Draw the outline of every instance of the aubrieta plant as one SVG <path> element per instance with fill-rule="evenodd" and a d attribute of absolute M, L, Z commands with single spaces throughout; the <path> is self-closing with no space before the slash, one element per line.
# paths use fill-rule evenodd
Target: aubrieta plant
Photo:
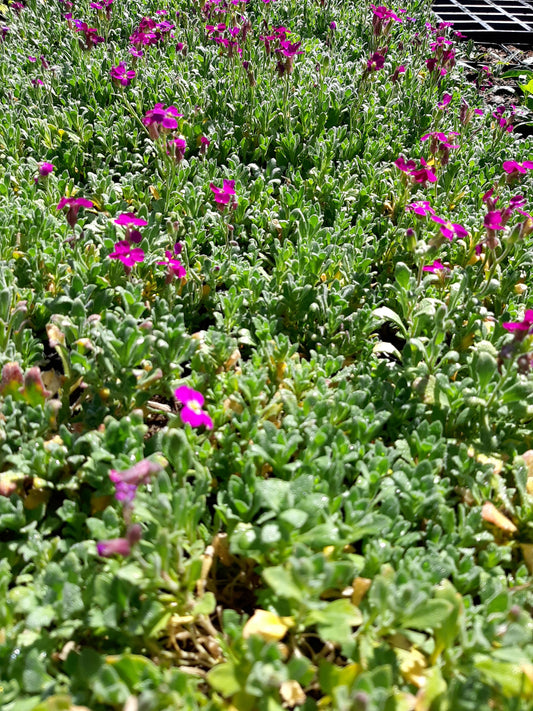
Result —
<path fill-rule="evenodd" d="M 1 711 L 285 711 L 529 711 L 533 704 L 533 223 L 533 151 L 528 104 L 503 104 L 494 90 L 501 67 L 473 64 L 474 46 L 417 0 L 382 5 L 344 0 L 318 2 L 219 0 L 139 3 L 135 0 L 43 3 L 29 0 L 2 5 L 0 29 L 0 702 Z"/>

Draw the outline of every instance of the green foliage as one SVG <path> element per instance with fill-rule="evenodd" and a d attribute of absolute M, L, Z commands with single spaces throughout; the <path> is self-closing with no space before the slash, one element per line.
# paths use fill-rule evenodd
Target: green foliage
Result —
<path fill-rule="evenodd" d="M 531 158 L 531 141 L 508 132 L 508 111 L 475 113 L 482 100 L 456 65 L 439 74 L 425 60 L 439 56 L 427 3 L 409 2 L 398 18 L 378 24 L 366 3 L 280 1 L 233 4 L 128 0 L 99 8 L 29 1 L 22 7 L 0 5 L 0 514 L 0 707 L 6 711 L 160 711 L 189 710 L 476 711 L 532 708 L 533 684 L 531 611 L 533 560 L 533 411 L 531 287 L 531 173 L 506 174 L 502 162 Z M 158 139 L 142 119 L 159 103 L 182 114 Z M 394 164 L 400 156 L 434 172 L 436 180 L 418 182 Z M 125 212 L 143 220 L 140 243 L 115 219 Z M 237 37 L 242 54 L 223 45 L 236 37 L 205 25 L 240 26 L 251 26 Z M 112 81 L 109 72 L 121 61 L 136 73 L 129 86 Z M 62 197 L 91 200 L 76 216 L 56 208 Z M 142 19 L 148 36 L 138 58 L 127 51 Z M 115 254 L 123 243 L 144 252 L 143 260 L 124 264 Z M 180 162 L 167 152 L 169 134 L 187 143 Z M 446 225 L 413 211 L 412 204 L 427 201 Z M 214 200 L 225 179 L 236 181 L 226 205 Z M 205 399 L 180 400 L 174 389 L 186 385 Z M 276 27 L 288 27 L 284 55 L 273 34 Z M 448 135 L 448 154 L 440 139 L 420 140 L 435 131 Z M 487 228 L 487 211 L 506 224 Z M 88 46 L 89 27 L 104 39 Z M 441 37 L 454 43 L 453 30 L 440 29 Z M 177 258 L 186 277 L 170 269 Z M 445 44 L 459 54 L 469 47 Z"/>

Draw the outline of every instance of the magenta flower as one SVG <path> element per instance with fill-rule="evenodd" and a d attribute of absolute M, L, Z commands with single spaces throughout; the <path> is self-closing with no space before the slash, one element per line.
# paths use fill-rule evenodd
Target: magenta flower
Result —
<path fill-rule="evenodd" d="M 441 225 L 440 230 L 444 237 L 452 241 L 456 235 L 459 239 L 468 236 L 468 231 L 462 226 L 458 224 L 447 221 L 442 218 L 432 214 L 429 218 L 438 224 Z"/>
<path fill-rule="evenodd" d="M 422 158 L 420 162 L 422 167 L 418 169 L 411 171 L 412 179 L 414 183 L 422 184 L 425 188 L 426 183 L 429 182 L 433 183 L 437 181 L 437 178 L 433 171 L 427 167 L 426 161 Z"/>
<path fill-rule="evenodd" d="M 116 484 L 121 483 L 137 486 L 148 483 L 152 476 L 162 471 L 163 467 L 159 463 L 144 459 L 127 469 L 119 471 L 112 469 L 109 474 L 110 479 Z"/>
<path fill-rule="evenodd" d="M 530 331 L 533 326 L 533 310 L 529 309 L 525 313 L 523 320 L 520 322 L 506 322 L 502 323 L 503 328 L 511 332 L 518 332 L 522 334 L 522 338 Z"/>
<path fill-rule="evenodd" d="M 214 194 L 215 198 L 215 202 L 219 205 L 219 209 L 223 210 L 226 205 L 229 205 L 234 208 L 237 206 L 237 200 L 235 196 L 235 181 L 224 179 L 223 182 L 223 189 L 219 188 L 212 183 L 210 183 L 210 188 Z"/>
<path fill-rule="evenodd" d="M 125 87 L 129 85 L 134 77 L 136 76 L 136 72 L 133 70 L 127 70 L 124 62 L 120 62 L 116 67 L 112 67 L 110 71 L 110 75 L 112 79 L 113 83 L 121 85 Z"/>
<path fill-rule="evenodd" d="M 123 557 L 126 557 L 130 555 L 132 546 L 139 542 L 142 536 L 142 529 L 139 523 L 128 526 L 126 536 L 125 538 L 118 538 L 101 541 L 97 543 L 97 551 L 99 556 L 104 557 L 110 557 L 114 555 L 119 555 Z"/>
<path fill-rule="evenodd" d="M 303 54 L 303 50 L 300 50 L 301 42 L 292 43 L 287 40 L 281 40 L 280 43 L 281 48 L 277 51 L 287 58 L 294 58 L 295 56 Z"/>
<path fill-rule="evenodd" d="M 527 160 L 521 163 L 511 160 L 509 161 L 504 161 L 502 166 L 504 171 L 508 174 L 506 178 L 507 182 L 511 182 L 519 177 L 520 175 L 524 174 L 529 170 L 533 169 L 533 161 L 529 161 Z"/>
<path fill-rule="evenodd" d="M 97 552 L 100 557 L 110 557 L 114 555 L 119 555 L 123 557 L 128 557 L 131 553 L 131 546 L 129 542 L 126 538 L 118 538 L 114 539 L 104 540 L 97 543 Z"/>
<path fill-rule="evenodd" d="M 168 270 L 166 283 L 170 283 L 174 277 L 182 278 L 186 278 L 186 271 L 179 259 L 175 257 L 181 253 L 182 247 L 178 242 L 174 247 L 174 253 L 166 249 L 165 254 L 166 260 L 157 262 L 157 264 L 166 266 Z"/>
<path fill-rule="evenodd" d="M 54 165 L 48 162 L 42 162 L 39 166 L 38 170 L 39 174 L 39 177 L 45 178 L 52 173 L 54 169 Z"/>
<path fill-rule="evenodd" d="M 206 411 L 202 410 L 202 406 L 204 403 L 204 398 L 201 393 L 187 386 L 180 386 L 175 390 L 174 394 L 178 402 L 183 405 L 180 414 L 182 421 L 189 424 L 193 427 L 198 427 L 202 425 L 209 429 L 213 429 L 213 422 Z"/>
<path fill-rule="evenodd" d="M 422 269 L 427 272 L 434 273 L 440 273 L 444 272 L 449 269 L 439 261 L 435 260 L 431 265 L 425 265 Z"/>
<path fill-rule="evenodd" d="M 411 212 L 421 217 L 426 217 L 429 215 L 435 215 L 435 210 L 433 209 L 428 201 L 416 201 L 406 206 L 406 211 Z"/>
<path fill-rule="evenodd" d="M 121 240 L 115 244 L 115 251 L 108 256 L 112 259 L 119 259 L 124 265 L 127 273 L 130 272 L 135 263 L 144 261 L 145 253 L 141 248 L 132 248 L 127 240 Z"/>
<path fill-rule="evenodd" d="M 200 146 L 199 152 L 203 155 L 207 152 L 207 149 L 211 142 L 211 141 L 204 136 L 201 136 L 199 140 Z"/>
<path fill-rule="evenodd" d="M 486 229 L 493 230 L 503 230 L 504 226 L 502 223 L 502 211 L 494 211 L 490 210 L 485 216 L 484 221 L 484 225 Z"/>
<path fill-rule="evenodd" d="M 449 105 L 452 99 L 452 95 L 448 93 L 444 93 L 441 102 L 438 103 L 437 106 L 438 109 L 443 110 Z"/>
<path fill-rule="evenodd" d="M 147 126 L 150 134 L 153 140 L 157 139 L 163 130 L 178 129 L 178 123 L 177 119 L 184 115 L 177 112 L 177 108 L 172 105 L 165 109 L 163 103 L 156 103 L 153 109 L 147 111 L 142 120 L 143 124 Z"/>
<path fill-rule="evenodd" d="M 403 155 L 400 155 L 398 159 L 393 164 L 403 172 L 407 173 L 411 173 L 416 167 L 416 162 L 410 158 L 407 162 Z"/>
<path fill-rule="evenodd" d="M 66 205 L 68 208 L 66 218 L 69 225 L 74 228 L 77 222 L 80 207 L 93 207 L 92 201 L 82 198 L 72 198 L 63 197 L 60 201 L 57 207 L 57 210 L 63 209 Z"/>
<path fill-rule="evenodd" d="M 368 72 L 374 72 L 382 69 L 385 63 L 385 57 L 383 52 L 383 54 L 379 52 L 374 52 L 368 60 L 366 70 Z"/>
<path fill-rule="evenodd" d="M 167 154 L 174 158 L 174 159 L 178 164 L 183 160 L 187 146 L 186 140 L 180 137 L 175 138 L 167 140 Z"/>
<path fill-rule="evenodd" d="M 137 218 L 134 214 L 130 213 L 122 213 L 114 220 L 115 224 L 123 226 L 145 226 L 149 223 L 142 218 Z"/>
<path fill-rule="evenodd" d="M 395 69 L 392 75 L 391 76 L 391 80 L 394 84 L 398 81 L 400 74 L 401 74 L 405 73 L 406 69 L 405 65 L 400 65 L 395 68 Z"/>
<path fill-rule="evenodd" d="M 125 237 L 128 242 L 138 244 L 142 241 L 142 236 L 139 230 L 133 229 L 134 227 L 145 226 L 148 224 L 146 220 L 137 217 L 130 213 L 122 213 L 113 221 L 117 224 L 126 228 L 126 232 Z"/>

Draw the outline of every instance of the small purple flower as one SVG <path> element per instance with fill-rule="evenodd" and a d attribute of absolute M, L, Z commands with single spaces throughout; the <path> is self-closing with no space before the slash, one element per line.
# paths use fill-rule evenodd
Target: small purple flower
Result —
<path fill-rule="evenodd" d="M 435 210 L 433 209 L 428 201 L 416 201 L 406 206 L 406 211 L 412 212 L 417 215 L 421 217 L 425 217 L 435 215 Z"/>
<path fill-rule="evenodd" d="M 130 244 L 127 240 L 121 240 L 115 244 L 115 251 L 108 256 L 112 259 L 118 259 L 123 263 L 127 273 L 129 273 L 134 265 L 139 262 L 143 262 L 145 257 L 144 249 L 138 248 L 132 248 Z"/>
<path fill-rule="evenodd" d="M 162 130 L 178 129 L 178 123 L 177 119 L 184 115 L 177 112 L 177 108 L 171 105 L 166 109 L 162 103 L 156 103 L 153 109 L 147 111 L 142 120 L 143 124 L 148 127 L 149 133 L 153 140 L 157 140 Z"/>
<path fill-rule="evenodd" d="M 416 163 L 413 159 L 407 160 L 401 154 L 398 159 L 393 163 L 397 168 L 403 172 L 407 173 L 411 173 L 412 170 L 416 169 Z"/>
<path fill-rule="evenodd" d="M 367 63 L 366 71 L 370 73 L 382 69 L 385 63 L 385 58 L 384 53 L 378 52 L 374 52 L 368 60 Z"/>
<path fill-rule="evenodd" d="M 40 177 L 45 178 L 52 173 L 54 169 L 54 165 L 48 162 L 42 162 L 39 166 L 38 170 L 39 174 Z"/>
<path fill-rule="evenodd" d="M 141 540 L 142 536 L 142 529 L 139 523 L 128 526 L 125 538 L 118 538 L 101 541 L 97 543 L 97 551 L 99 556 L 104 557 L 110 557 L 114 555 L 119 555 L 123 557 L 128 557 L 131 553 L 131 548 Z"/>
<path fill-rule="evenodd" d="M 137 73 L 133 70 L 127 70 L 124 62 L 120 62 L 116 67 L 112 67 L 110 71 L 110 75 L 112 79 L 113 83 L 121 85 L 125 87 L 129 85 Z"/>
<path fill-rule="evenodd" d="M 504 226 L 502 223 L 502 211 L 494 211 L 490 210 L 485 216 L 484 221 L 484 225 L 486 229 L 493 230 L 503 230 Z"/>
<path fill-rule="evenodd" d="M 168 270 L 166 282 L 170 283 L 174 277 L 182 278 L 186 278 L 186 271 L 179 259 L 175 258 L 182 252 L 182 245 L 178 242 L 174 247 L 174 254 L 169 250 L 165 251 L 166 260 L 157 262 L 158 265 L 166 266 Z"/>
<path fill-rule="evenodd" d="M 521 175 L 525 174 L 529 170 L 533 169 L 533 161 L 529 161 L 527 160 L 522 163 L 518 163 L 517 161 L 512 160 L 508 161 L 504 161 L 502 166 L 504 171 L 507 173 L 507 182 L 509 183 L 517 179 Z"/>
<path fill-rule="evenodd" d="M 436 259 L 431 265 L 425 265 L 422 269 L 427 272 L 434 273 L 440 273 L 444 272 L 449 269 Z"/>
<path fill-rule="evenodd" d="M 205 410 L 201 410 L 204 403 L 204 398 L 201 393 L 187 386 L 180 386 L 175 390 L 174 394 L 178 402 L 183 405 L 180 414 L 182 421 L 189 424 L 193 427 L 198 427 L 202 425 L 209 429 L 213 429 L 213 421 Z"/>
<path fill-rule="evenodd" d="M 119 555 L 123 557 L 128 557 L 131 553 L 131 547 L 129 541 L 125 538 L 118 538 L 114 539 L 104 540 L 97 543 L 97 552 L 100 557 L 111 557 L 114 555 Z"/>
<path fill-rule="evenodd" d="M 441 102 L 438 103 L 437 106 L 438 109 L 443 110 L 449 105 L 452 99 L 452 95 L 448 93 L 444 93 Z"/>
<path fill-rule="evenodd" d="M 113 221 L 117 224 L 126 228 L 126 232 L 125 237 L 128 242 L 138 244 L 142 241 L 142 236 L 139 230 L 132 228 L 148 225 L 147 221 L 130 213 L 122 213 Z"/>
<path fill-rule="evenodd" d="M 223 209 L 227 205 L 233 207 L 237 207 L 237 201 L 235 195 L 235 181 L 224 179 L 223 182 L 223 189 L 219 188 L 212 183 L 210 183 L 210 188 L 214 194 L 216 203 Z"/>
<path fill-rule="evenodd" d="M 464 238 L 468 235 L 468 231 L 462 226 L 456 223 L 453 223 L 435 215 L 431 215 L 430 218 L 432 220 L 437 224 L 441 225 L 440 230 L 444 237 L 445 237 L 451 241 L 455 237 Z"/>
<path fill-rule="evenodd" d="M 163 467 L 159 463 L 151 461 L 147 459 L 143 459 L 127 469 L 119 471 L 112 469 L 109 474 L 110 479 L 116 484 L 123 483 L 137 486 L 148 483 L 151 477 L 161 471 Z"/>
<path fill-rule="evenodd" d="M 174 158 L 177 164 L 181 162 L 185 156 L 185 152 L 187 147 L 186 139 L 179 137 L 175 138 L 167 140 L 167 154 Z"/>
<path fill-rule="evenodd" d="M 421 161 L 421 167 L 415 170 L 412 170 L 411 173 L 412 179 L 414 183 L 422 184 L 425 188 L 426 183 L 429 182 L 433 183 L 437 181 L 437 177 L 436 176 L 431 169 L 427 167 L 426 161 L 422 157 Z"/>
<path fill-rule="evenodd" d="M 66 205 L 68 208 L 66 218 L 69 225 L 74 228 L 78 219 L 78 214 L 81 207 L 86 207 L 88 208 L 93 207 L 92 201 L 84 198 L 72 198 L 63 197 L 60 201 L 57 207 L 57 210 L 62 210 Z"/>
<path fill-rule="evenodd" d="M 116 491 L 115 496 L 116 500 L 123 502 L 127 504 L 131 503 L 134 499 L 136 495 L 137 490 L 137 486 L 133 484 L 129 484 L 121 481 L 117 482 L 115 487 Z"/>
<path fill-rule="evenodd" d="M 37 58 L 32 56 L 28 56 L 28 61 L 32 63 L 35 63 L 37 60 Z"/>
<path fill-rule="evenodd" d="M 522 334 L 522 337 L 526 335 L 532 329 L 533 325 L 533 310 L 529 309 L 525 312 L 523 320 L 519 322 L 506 322 L 502 323 L 503 328 L 511 332 L 518 332 Z"/>

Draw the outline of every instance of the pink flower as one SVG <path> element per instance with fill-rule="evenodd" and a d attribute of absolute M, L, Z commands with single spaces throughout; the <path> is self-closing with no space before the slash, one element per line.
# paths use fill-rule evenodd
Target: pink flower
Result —
<path fill-rule="evenodd" d="M 444 93 L 443 96 L 442 101 L 437 104 L 437 108 L 441 110 L 445 109 L 450 103 L 452 99 L 452 95 L 448 93 Z"/>
<path fill-rule="evenodd" d="M 202 406 L 204 403 L 204 398 L 201 393 L 187 386 L 180 386 L 175 390 L 174 394 L 178 402 L 183 405 L 180 414 L 182 421 L 189 424 L 193 427 L 197 427 L 204 425 L 209 429 L 213 429 L 213 422 L 206 411 L 202 410 Z"/>
<path fill-rule="evenodd" d="M 374 72 L 382 69 L 385 63 L 385 55 L 379 52 L 374 52 L 368 60 L 366 68 L 368 72 Z"/>
<path fill-rule="evenodd" d="M 416 163 L 413 159 L 406 161 L 403 155 L 400 155 L 398 159 L 393 164 L 403 172 L 409 173 L 416 168 Z"/>
<path fill-rule="evenodd" d="M 57 210 L 63 209 L 66 205 L 69 208 L 67 212 L 66 218 L 69 225 L 74 228 L 77 222 L 80 207 L 93 207 L 92 201 L 84 198 L 72 198 L 63 197 L 57 206 Z"/>
<path fill-rule="evenodd" d="M 130 213 L 122 213 L 113 221 L 117 224 L 126 228 L 125 238 L 128 243 L 132 243 L 139 244 L 142 239 L 142 235 L 139 230 L 132 228 L 134 227 L 145 226 L 148 224 L 146 220 L 137 217 Z"/>
<path fill-rule="evenodd" d="M 527 160 L 521 163 L 511 160 L 509 161 L 504 161 L 502 166 L 504 171 L 508 174 L 507 177 L 507 182 L 514 180 L 520 176 L 518 175 L 525 174 L 529 170 L 533 169 L 533 161 L 529 161 Z"/>
<path fill-rule="evenodd" d="M 161 471 L 163 467 L 158 463 L 143 459 L 128 469 L 119 471 L 112 469 L 109 474 L 110 479 L 116 484 L 121 483 L 136 486 L 148 483 L 151 477 Z"/>
<path fill-rule="evenodd" d="M 460 238 L 464 238 L 468 235 L 468 231 L 462 226 L 458 224 L 447 221 L 442 218 L 435 215 L 431 215 L 430 218 L 437 224 L 441 225 L 440 230 L 443 235 L 444 236 L 451 241 L 456 236 Z"/>
<path fill-rule="evenodd" d="M 433 183 L 437 181 L 437 178 L 433 171 L 427 167 L 426 161 L 422 158 L 420 162 L 422 167 L 416 170 L 411 170 L 411 175 L 414 182 L 424 185 L 428 182 Z"/>
<path fill-rule="evenodd" d="M 502 323 L 502 327 L 511 332 L 522 332 L 524 336 L 530 331 L 533 325 L 533 310 L 529 309 L 525 311 L 524 319 L 520 322 L 506 322 Z"/>
<path fill-rule="evenodd" d="M 130 213 L 122 213 L 113 221 L 117 224 L 123 226 L 145 226 L 149 223 L 142 218 L 137 218 L 134 214 Z"/>
<path fill-rule="evenodd" d="M 133 70 L 127 70 L 124 62 L 120 62 L 116 67 L 112 67 L 110 71 L 110 75 L 114 83 L 119 84 L 125 87 L 129 85 L 132 79 L 136 76 L 136 72 Z"/>
<path fill-rule="evenodd" d="M 235 197 L 235 181 L 224 179 L 223 182 L 223 189 L 219 188 L 212 183 L 210 183 L 210 188 L 214 194 L 216 203 L 223 209 L 227 204 L 235 208 L 237 205 L 237 201 Z"/>
<path fill-rule="evenodd" d="M 118 538 L 101 541 L 97 543 L 97 551 L 99 556 L 104 557 L 110 557 L 114 555 L 118 555 L 125 557 L 130 555 L 132 546 L 139 542 L 142 536 L 142 528 L 139 524 L 128 525 L 126 536 L 125 538 Z"/>
<path fill-rule="evenodd" d="M 119 259 L 124 265 L 128 274 L 136 262 L 143 262 L 144 260 L 145 254 L 143 250 L 139 248 L 132 248 L 127 240 L 121 240 L 115 244 L 115 251 L 108 256 L 112 259 Z"/>
<path fill-rule="evenodd" d="M 179 259 L 175 257 L 181 253 L 181 244 L 177 243 L 174 247 L 174 254 L 169 250 L 165 251 L 166 260 L 157 262 L 157 264 L 167 266 L 168 271 L 166 283 L 170 283 L 175 276 L 181 279 L 186 277 L 186 271 Z"/>
<path fill-rule="evenodd" d="M 178 137 L 167 141 L 167 154 L 173 157 L 176 162 L 179 163 L 183 160 L 187 146 L 186 140 L 182 138 Z"/>
<path fill-rule="evenodd" d="M 125 538 L 118 538 L 114 539 L 104 540 L 97 543 L 97 552 L 100 557 L 110 557 L 114 555 L 119 555 L 123 557 L 128 557 L 131 553 L 131 547 L 129 541 Z"/>
<path fill-rule="evenodd" d="M 430 265 L 426 265 L 422 267 L 423 271 L 434 273 L 437 273 L 442 272 L 448 270 L 448 267 L 447 267 L 440 262 L 436 260 Z"/>
<path fill-rule="evenodd" d="M 151 137 L 154 141 L 159 137 L 161 130 L 178 129 L 178 124 L 177 119 L 184 115 L 177 112 L 177 108 L 171 105 L 166 109 L 162 103 L 156 103 L 153 109 L 147 111 L 142 120 L 143 124 L 147 126 Z"/>
<path fill-rule="evenodd" d="M 492 230 L 503 230 L 504 226 L 502 223 L 502 211 L 496 211 L 490 210 L 485 216 L 484 220 L 484 224 L 485 228 Z"/>
<path fill-rule="evenodd" d="M 425 217 L 429 215 L 435 215 L 435 211 L 430 205 L 429 201 L 416 201 L 406 206 L 406 211 L 414 212 L 417 216 Z"/>

